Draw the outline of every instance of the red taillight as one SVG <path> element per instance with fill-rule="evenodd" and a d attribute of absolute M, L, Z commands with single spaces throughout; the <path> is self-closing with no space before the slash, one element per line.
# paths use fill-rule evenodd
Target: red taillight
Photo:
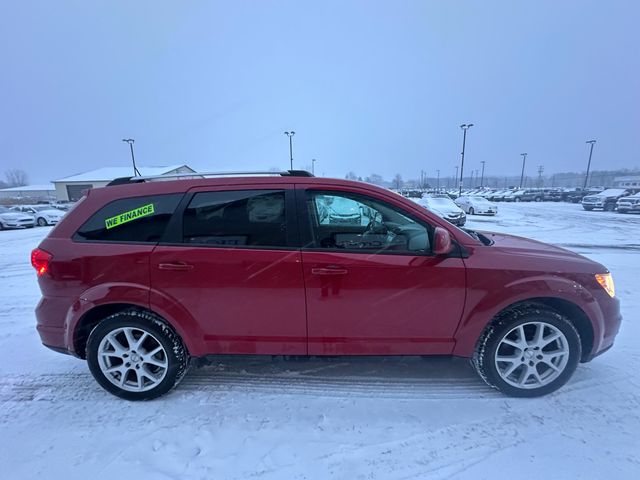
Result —
<path fill-rule="evenodd" d="M 37 248 L 32 251 L 31 256 L 31 262 L 36 271 L 38 276 L 41 276 L 48 272 L 49 264 L 52 258 L 51 254 L 43 250 Z"/>

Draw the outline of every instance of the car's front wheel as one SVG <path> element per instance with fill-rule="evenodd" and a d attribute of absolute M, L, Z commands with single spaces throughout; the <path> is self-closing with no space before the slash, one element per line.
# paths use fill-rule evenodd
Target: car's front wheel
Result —
<path fill-rule="evenodd" d="M 487 328 L 477 346 L 472 362 L 476 370 L 486 383 L 508 395 L 518 397 L 534 397 L 544 395 L 555 391 L 567 382 L 577 368 L 581 355 L 581 344 L 579 334 L 567 317 L 541 306 L 530 305 L 516 308 L 502 314 Z"/>
<path fill-rule="evenodd" d="M 469 215 L 474 215 L 475 211 L 474 213 L 474 209 L 473 207 L 469 207 L 468 212 Z"/>
<path fill-rule="evenodd" d="M 39 219 L 38 217 L 37 224 L 42 227 L 44 226 L 47 226 L 48 224 L 45 218 L 41 217 Z"/>
<path fill-rule="evenodd" d="M 117 396 L 130 400 L 149 400 L 160 396 L 168 392 L 177 385 L 187 371 L 189 358 L 181 339 L 167 324 L 153 314 L 143 311 L 131 310 L 113 314 L 101 322 L 92 330 L 87 343 L 87 359 L 90 370 L 96 380 L 104 389 Z"/>

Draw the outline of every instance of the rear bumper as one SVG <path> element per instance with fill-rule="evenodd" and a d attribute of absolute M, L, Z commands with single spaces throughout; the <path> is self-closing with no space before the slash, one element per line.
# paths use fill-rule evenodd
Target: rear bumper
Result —
<path fill-rule="evenodd" d="M 56 351 L 62 351 L 74 355 L 71 346 L 67 344 L 67 328 L 66 319 L 70 301 L 68 298 L 56 297 L 42 297 L 35 310 L 37 322 L 36 329 L 43 344 L 48 347 Z"/>

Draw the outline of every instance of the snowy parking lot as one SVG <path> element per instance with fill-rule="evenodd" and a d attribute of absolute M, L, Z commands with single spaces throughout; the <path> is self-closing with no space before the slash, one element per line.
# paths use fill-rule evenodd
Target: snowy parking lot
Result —
<path fill-rule="evenodd" d="M 623 324 L 614 349 L 582 366 L 564 388 L 549 396 L 532 400 L 508 398 L 488 388 L 462 359 L 432 358 L 342 358 L 295 360 L 263 358 L 221 359 L 206 367 L 192 370 L 176 391 L 158 400 L 144 403 L 130 403 L 105 393 L 94 381 L 83 361 L 49 351 L 39 343 L 33 311 L 40 295 L 28 255 L 50 228 L 0 232 L 0 462 L 6 479 L 52 478 L 78 479 L 127 478 L 182 479 L 437 479 L 638 478 L 640 472 L 640 351 L 636 342 L 640 335 L 640 298 L 633 283 L 640 272 L 640 216 L 584 211 L 579 204 L 531 203 L 525 204 L 500 204 L 497 217 L 469 216 L 467 227 L 522 235 L 571 249 L 606 265 L 612 272 L 622 304 Z"/>

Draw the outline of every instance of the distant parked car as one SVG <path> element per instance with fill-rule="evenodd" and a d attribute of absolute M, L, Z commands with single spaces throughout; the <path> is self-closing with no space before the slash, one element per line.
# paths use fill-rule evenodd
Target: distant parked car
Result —
<path fill-rule="evenodd" d="M 504 200 L 504 196 L 510 193 L 512 191 L 508 189 L 501 189 L 503 190 L 498 190 L 494 192 L 489 196 L 486 198 L 490 201 L 496 202 Z"/>
<path fill-rule="evenodd" d="M 483 197 L 477 196 L 461 196 L 454 201 L 462 210 L 471 215 L 477 214 L 488 215 L 497 215 L 498 207 Z"/>
<path fill-rule="evenodd" d="M 594 195 L 585 196 L 582 200 L 582 205 L 585 210 L 589 211 L 595 209 L 601 209 L 605 211 L 614 211 L 616 208 L 617 201 L 623 197 L 630 195 L 633 192 L 623 189 L 608 189 Z"/>
<path fill-rule="evenodd" d="M 320 196 L 318 201 L 320 221 L 321 224 L 336 224 L 361 225 L 364 212 L 359 208 L 359 204 L 352 200 L 345 198 L 335 198 L 332 196 Z"/>
<path fill-rule="evenodd" d="M 575 203 L 580 203 L 584 197 L 597 194 L 604 190 L 600 188 L 589 188 L 585 189 L 581 188 L 575 188 L 573 189 L 565 190 L 562 195 L 561 199 L 568 202 Z"/>
<path fill-rule="evenodd" d="M 62 211 L 47 205 L 28 206 L 22 205 L 24 206 L 16 206 L 11 209 L 13 210 L 33 216 L 36 224 L 42 226 L 55 225 L 61 220 L 65 213 Z"/>
<path fill-rule="evenodd" d="M 636 194 L 620 198 L 617 202 L 617 209 L 618 213 L 640 213 L 640 193 L 636 193 Z"/>
<path fill-rule="evenodd" d="M 561 201 L 563 192 L 561 189 L 557 188 L 551 188 L 547 189 L 544 189 L 542 192 L 543 198 L 541 198 L 545 201 Z"/>
<path fill-rule="evenodd" d="M 35 223 L 34 217 L 30 215 L 12 210 L 3 206 L 0 206 L 0 230 L 4 229 L 21 228 L 30 228 L 34 227 Z"/>
<path fill-rule="evenodd" d="M 523 189 L 519 189 L 517 190 L 513 190 L 509 191 L 502 196 L 502 201 L 509 202 L 521 202 L 524 194 L 524 190 Z"/>
<path fill-rule="evenodd" d="M 439 195 L 435 196 L 426 196 L 420 199 L 414 199 L 415 202 L 442 218 L 459 227 L 463 226 L 466 222 L 466 216 L 463 210 L 446 195 Z"/>

